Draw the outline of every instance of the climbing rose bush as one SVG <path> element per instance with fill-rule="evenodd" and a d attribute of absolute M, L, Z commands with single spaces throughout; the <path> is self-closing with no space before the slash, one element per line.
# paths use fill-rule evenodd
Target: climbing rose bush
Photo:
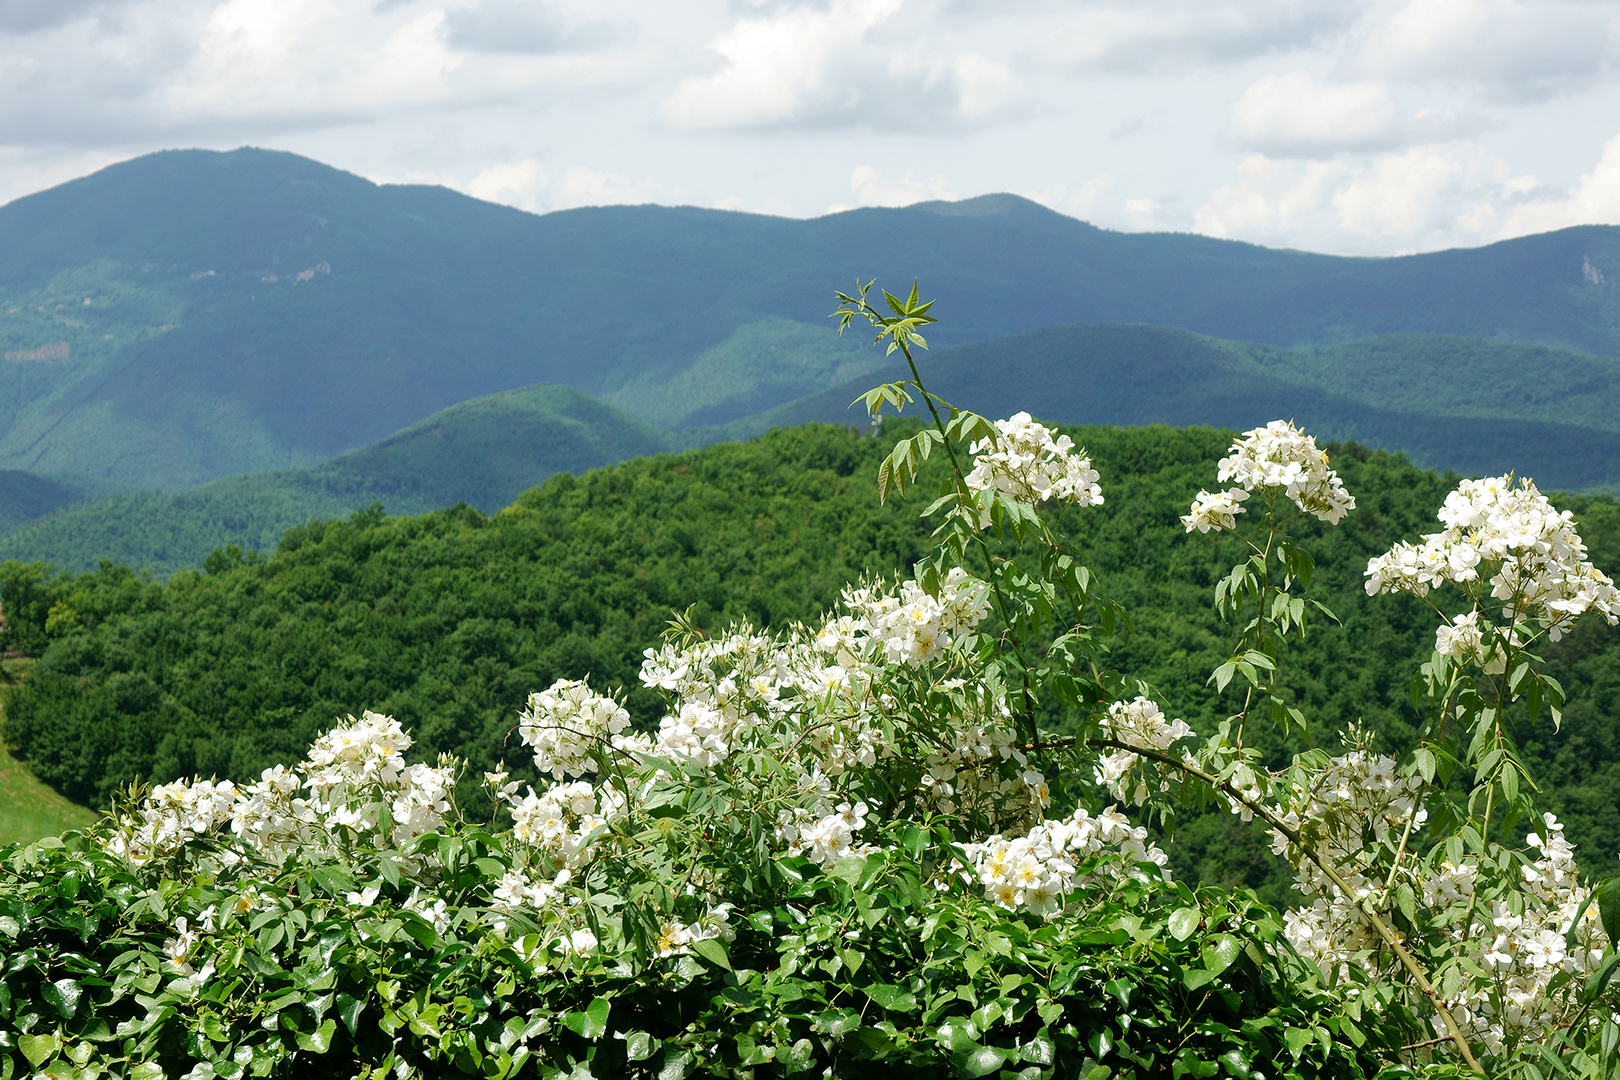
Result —
<path fill-rule="evenodd" d="M 0 1047 L 5 1075 L 174 1077 L 682 1076 L 1341 1077 L 1490 1070 L 1503 1075 L 1609 1075 L 1616 1065 L 1614 897 L 1585 889 L 1554 818 L 1537 815 L 1504 716 L 1555 723 L 1562 699 L 1530 649 L 1590 610 L 1615 619 L 1614 587 L 1587 562 L 1573 523 L 1525 485 L 1463 486 L 1441 513 L 1447 532 L 1372 561 L 1368 593 L 1458 587 L 1470 612 L 1446 613 L 1418 695 L 1425 711 L 1416 745 L 1383 748 L 1374 732 L 1348 731 L 1342 749 L 1264 760 L 1244 732 L 1305 721 L 1278 681 L 1288 642 L 1331 613 L 1309 599 L 1311 559 L 1288 531 L 1302 514 L 1334 526 L 1356 505 L 1313 438 L 1281 420 L 1241 435 L 1184 520 L 1188 532 L 1231 534 L 1251 552 L 1215 589 L 1216 610 L 1235 626 L 1233 653 L 1211 674 L 1212 691 L 1243 702 L 1215 731 L 1196 732 L 1111 658 L 1128 619 L 1059 531 L 1053 506 L 1097 506 L 1105 485 L 1083 450 L 1023 413 L 995 423 L 929 395 L 916 363 L 930 304 L 861 289 L 840 297 L 843 326 L 862 319 L 904 357 L 912 378 L 873 390 L 870 406 L 921 404 L 931 423 L 898 442 L 878 478 L 881 497 L 916 484 L 938 454 L 937 548 L 904 579 L 859 581 L 814 625 L 699 627 L 678 616 L 639 674 L 667 703 L 655 729 L 635 730 L 615 688 L 567 678 L 535 692 L 513 719 L 522 757 L 468 785 L 457 761 L 412 762 L 410 733 L 374 712 L 337 722 L 300 761 L 244 785 L 202 777 L 133 793 L 108 820 L 85 833 L 7 850 L 0 887 Z M 1194 806 L 1226 809 L 1264 831 L 1295 871 L 1300 904 L 1278 914 L 1245 894 L 1174 881 L 1163 846 L 1176 814 Z"/>

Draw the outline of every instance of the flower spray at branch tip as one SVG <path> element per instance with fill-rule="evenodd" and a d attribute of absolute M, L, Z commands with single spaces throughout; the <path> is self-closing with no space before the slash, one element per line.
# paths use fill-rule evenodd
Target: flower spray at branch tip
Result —
<path fill-rule="evenodd" d="M 1055 498 L 1083 506 L 1101 505 L 1104 501 L 1097 474 L 1084 452 L 1073 453 L 1073 441 L 1066 435 L 1054 436 L 1051 430 L 1033 420 L 1028 412 L 1020 412 L 1007 419 L 994 422 L 999 435 L 976 440 L 969 448 L 974 457 L 974 468 L 963 478 L 970 492 L 996 491 L 1028 506 Z"/>
<path fill-rule="evenodd" d="M 1620 595 L 1611 579 L 1591 564 L 1570 512 L 1556 510 L 1527 478 L 1516 483 L 1511 475 L 1464 481 L 1448 495 L 1438 517 L 1445 530 L 1424 536 L 1420 543 L 1397 542 L 1390 551 L 1369 561 L 1365 587 L 1368 594 L 1400 592 L 1423 597 L 1434 587 L 1449 581 L 1471 592 L 1484 575 L 1508 622 L 1535 619 L 1555 641 L 1587 610 L 1596 610 L 1613 626 L 1620 618 Z M 1476 638 L 1473 615 L 1455 619 L 1451 632 L 1437 637 L 1438 651 L 1483 660 L 1492 642 Z"/>
<path fill-rule="evenodd" d="M 1313 437 L 1296 428 L 1290 421 L 1276 420 L 1261 428 L 1250 429 L 1234 441 L 1230 454 L 1219 463 L 1217 478 L 1222 483 L 1235 481 L 1235 486 L 1220 492 L 1199 491 L 1189 514 L 1181 519 L 1188 532 L 1226 531 L 1235 528 L 1235 516 L 1245 511 L 1241 504 L 1257 491 L 1280 490 L 1298 506 L 1299 510 L 1336 526 L 1355 505 L 1355 499 L 1345 490 L 1336 472 L 1329 467 L 1328 455 L 1317 447 Z"/>

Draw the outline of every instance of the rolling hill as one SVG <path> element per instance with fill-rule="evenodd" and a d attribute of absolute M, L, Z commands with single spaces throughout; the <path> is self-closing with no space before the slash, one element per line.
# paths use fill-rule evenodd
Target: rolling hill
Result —
<path fill-rule="evenodd" d="M 575 390 L 542 384 L 479 398 L 443 410 L 374 444 L 315 466 L 224 478 L 177 495 L 155 492 L 119 495 L 63 511 L 0 535 L 0 560 L 45 561 L 72 570 L 89 570 L 105 559 L 161 574 L 200 565 L 214 549 L 233 544 L 249 550 L 273 550 L 285 530 L 315 519 L 345 517 L 378 502 L 394 515 L 420 513 L 462 503 L 493 513 L 556 472 L 575 472 L 675 447 L 674 438 Z"/>
<path fill-rule="evenodd" d="M 604 397 L 665 426 L 717 425 L 824 387 L 849 374 L 824 318 L 830 290 L 862 272 L 896 285 L 917 275 L 950 315 L 936 345 L 965 344 L 1073 322 L 1150 323 L 1275 346 L 1326 345 L 1387 333 L 1449 334 L 1620 356 L 1620 228 L 1581 227 L 1470 250 L 1388 259 L 1337 258 L 1185 235 L 1108 233 L 1011 195 L 856 211 L 805 221 L 683 207 L 605 207 L 535 216 L 432 187 L 380 185 L 290 154 L 243 148 L 229 153 L 177 150 L 134 159 L 0 208 L 0 468 L 106 478 L 128 486 L 176 491 L 229 474 L 313 464 L 370 443 L 458 401 L 547 381 Z M 743 361 L 779 347 L 798 368 L 790 376 L 765 378 Z"/>

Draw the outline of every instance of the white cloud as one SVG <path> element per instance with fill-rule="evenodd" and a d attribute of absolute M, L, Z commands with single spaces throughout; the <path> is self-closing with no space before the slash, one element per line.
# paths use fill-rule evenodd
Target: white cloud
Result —
<path fill-rule="evenodd" d="M 1575 188 L 1562 198 L 1551 198 L 1517 207 L 1510 215 L 1502 231 L 1502 236 L 1519 236 L 1584 224 L 1620 224 L 1620 134 L 1606 142 L 1596 168 L 1581 177 Z"/>
<path fill-rule="evenodd" d="M 1141 73 L 1184 68 L 1188 63 L 1223 64 L 1307 46 L 1351 26 L 1359 16 L 1357 5 L 1339 0 L 1136 0 L 1126 3 L 1042 4 L 1052 25 L 1041 35 L 1046 50 L 1070 64 L 1096 70 Z"/>
<path fill-rule="evenodd" d="M 463 187 L 466 193 L 483 200 L 502 204 L 533 212 L 542 212 L 548 208 L 545 198 L 549 178 L 540 162 L 531 158 L 516 162 L 499 164 L 485 168 Z"/>
<path fill-rule="evenodd" d="M 955 195 L 950 191 L 946 177 L 937 175 L 924 180 L 918 180 L 908 171 L 898 180 L 892 180 L 884 176 L 880 170 L 869 165 L 862 165 L 853 170 L 849 184 L 855 206 L 874 206 L 899 207 L 926 201 L 956 199 Z M 829 213 L 850 209 L 848 204 L 836 204 L 829 208 Z"/>
<path fill-rule="evenodd" d="M 1378 155 L 1366 161 L 1281 161 L 1254 154 L 1240 165 L 1237 183 L 1223 186 L 1195 213 L 1196 230 L 1204 234 L 1349 254 L 1423 250 L 1489 242 L 1501 237 L 1507 216 L 1539 187 L 1533 176 L 1515 175 L 1505 162 L 1470 141 L 1454 141 Z"/>
<path fill-rule="evenodd" d="M 624 175 L 576 166 L 568 167 L 554 181 L 538 159 L 528 158 L 519 161 L 493 165 L 482 170 L 469 182 L 461 184 L 450 178 L 434 178 L 478 198 L 536 213 L 587 206 L 649 203 L 679 195 L 650 177 L 638 181 Z"/>
<path fill-rule="evenodd" d="M 481 52 L 546 55 L 590 51 L 610 43 L 623 34 L 622 30 L 604 21 L 575 22 L 553 5 L 532 0 L 483 0 L 473 6 L 451 8 L 444 13 L 444 26 L 446 41 L 452 48 Z"/>
<path fill-rule="evenodd" d="M 1389 85 L 1372 79 L 1338 84 L 1321 82 L 1305 71 L 1264 75 L 1249 86 L 1232 107 L 1228 138 L 1236 145 L 1272 156 L 1309 157 L 1343 151 L 1381 150 L 1418 143 L 1445 141 L 1477 132 L 1485 125 L 1476 118 L 1459 117 L 1450 111 L 1402 109 Z"/>
<path fill-rule="evenodd" d="M 665 113 L 679 125 L 698 128 L 823 128 L 880 124 L 901 127 L 961 127 L 986 122 L 1017 107 L 1017 82 L 1006 65 L 973 49 L 940 55 L 915 47 L 898 48 L 886 40 L 871 40 L 899 14 L 906 0 L 833 0 L 824 8 L 793 6 L 766 15 L 741 18 L 709 43 L 722 62 L 717 72 L 683 80 L 665 101 Z"/>
<path fill-rule="evenodd" d="M 1613 74 L 1620 57 L 1620 14 L 1612 3 L 1569 0 L 1406 0 L 1387 10 L 1378 9 L 1356 35 L 1346 58 L 1347 65 L 1366 72 L 1421 82 L 1443 81 L 1477 86 L 1497 101 L 1534 100 L 1575 90 Z"/>
<path fill-rule="evenodd" d="M 1033 191 L 1021 192 L 1024 196 L 1066 215 L 1083 219 L 1089 219 L 1104 207 L 1105 201 L 1117 187 L 1113 173 L 1103 173 L 1077 186 L 1060 183 L 1052 184 Z"/>

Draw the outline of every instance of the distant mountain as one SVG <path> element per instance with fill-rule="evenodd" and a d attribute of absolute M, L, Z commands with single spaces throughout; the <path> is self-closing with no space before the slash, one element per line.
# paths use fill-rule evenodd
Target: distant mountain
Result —
<path fill-rule="evenodd" d="M 1540 344 L 1620 356 L 1620 228 L 1582 227 L 1475 249 L 1393 259 L 1343 259 L 1183 235 L 1109 233 L 1010 195 L 843 213 L 806 221 L 689 208 L 607 207 L 534 216 L 431 187 L 382 186 L 290 154 L 247 149 L 226 153 L 177 150 L 136 159 L 0 207 L 0 468 L 107 478 L 129 486 L 178 490 L 228 474 L 312 464 L 374 441 L 452 403 L 542 381 L 574 387 L 671 427 L 724 423 L 840 380 L 856 360 L 827 329 L 830 291 L 864 273 L 896 287 L 918 276 L 946 319 L 933 342 L 942 347 L 1075 322 L 1151 323 L 1276 346 L 1332 344 L 1377 334 L 1425 332 Z"/>
<path fill-rule="evenodd" d="M 1202 336 L 1161 326 L 1063 326 L 923 354 L 923 371 L 930 390 L 973 410 L 999 418 L 1023 409 L 1050 423 L 1200 425 L 1243 429 L 1287 417 L 1324 439 L 1354 440 L 1375 448 L 1404 451 L 1419 465 L 1477 475 L 1516 471 L 1555 491 L 1620 490 L 1620 361 L 1565 351 L 1431 335 L 1391 335 L 1328 347 L 1292 350 Z M 810 421 L 861 422 L 861 410 L 849 406 L 871 380 L 859 379 L 713 430 L 709 438 L 742 438 L 773 427 Z"/>
<path fill-rule="evenodd" d="M 0 535 L 0 559 L 42 560 L 73 570 L 91 569 L 105 558 L 162 574 L 201 563 L 215 549 L 229 544 L 270 551 L 287 528 L 315 519 L 345 517 L 378 502 L 392 514 L 415 514 L 465 502 L 491 513 L 510 504 L 521 493 L 557 472 L 579 473 L 600 465 L 674 448 L 675 438 L 573 389 L 542 384 L 479 398 L 441 411 L 377 443 L 316 466 L 224 478 L 177 495 L 150 492 L 117 496 L 69 509 Z M 27 475 L 0 473 L 0 497 L 7 477 Z"/>

